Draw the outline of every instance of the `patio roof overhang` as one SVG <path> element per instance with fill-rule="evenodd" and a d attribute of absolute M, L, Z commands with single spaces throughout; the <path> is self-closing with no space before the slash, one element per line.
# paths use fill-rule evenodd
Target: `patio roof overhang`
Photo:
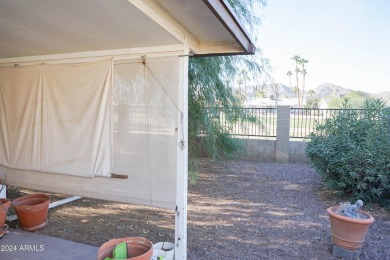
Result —
<path fill-rule="evenodd" d="M 47 55 L 123 49 L 127 49 L 174 45 L 186 43 L 194 55 L 250 54 L 256 49 L 226 0 L 205 0 L 201 1 L 187 0 L 78 0 L 74 1 L 52 0 L 0 0 L 0 59 L 7 61 L 18 57 L 41 56 Z"/>
<path fill-rule="evenodd" d="M 37 61 L 56 60 L 62 62 L 67 59 L 106 57 L 114 57 L 118 59 L 143 58 L 146 53 L 151 56 L 155 53 L 177 58 L 177 64 L 169 68 L 176 71 L 173 75 L 177 89 L 178 109 L 182 111 L 180 119 L 182 134 L 173 135 L 173 156 L 175 156 L 176 182 L 169 183 L 177 189 L 166 194 L 166 186 L 156 189 L 140 174 L 127 179 L 105 178 L 92 178 L 10 168 L 0 166 L 7 174 L 7 181 L 10 185 L 130 203 L 136 203 L 167 208 L 175 210 L 175 243 L 177 247 L 175 254 L 176 259 L 186 259 L 187 209 L 187 155 L 188 149 L 185 145 L 188 122 L 187 90 L 188 72 L 188 54 L 204 55 L 250 54 L 255 51 L 253 44 L 226 0 L 74 0 L 70 1 L 58 0 L 0 0 L 0 64 L 11 67 L 17 63 L 32 62 L 36 65 Z M 151 192 L 147 194 L 148 199 L 144 198 L 145 191 L 152 191 L 155 195 L 152 200 Z"/>

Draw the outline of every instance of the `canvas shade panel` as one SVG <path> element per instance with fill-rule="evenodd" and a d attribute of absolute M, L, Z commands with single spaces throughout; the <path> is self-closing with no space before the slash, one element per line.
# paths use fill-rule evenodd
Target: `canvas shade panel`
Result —
<path fill-rule="evenodd" d="M 114 111 L 113 134 L 113 172 L 126 175 L 131 179 L 141 180 L 144 185 L 139 188 L 139 195 L 143 199 L 150 200 L 151 204 L 155 201 L 175 201 L 176 191 L 177 142 L 180 126 L 178 119 L 180 112 L 177 106 L 179 77 L 178 70 L 179 63 L 177 57 L 173 58 L 163 58 L 147 59 L 145 63 L 135 61 L 116 65 L 114 67 L 113 102 Z"/>
<path fill-rule="evenodd" d="M 41 145 L 44 141 L 42 140 L 43 130 L 43 117 L 42 98 L 42 66 L 29 66 L 27 67 L 0 67 L 0 89 L 1 99 L 0 103 L 1 123 L 0 160 L 2 165 L 30 169 L 39 169 L 44 168 L 45 162 L 45 158 L 41 156 L 45 151 L 45 145 Z M 33 145 L 38 144 L 39 146 Z"/>
<path fill-rule="evenodd" d="M 0 109 L 1 121 L 0 146 L 1 152 L 0 163 L 11 168 L 23 169 L 88 177 L 99 176 L 109 176 L 111 168 L 111 114 L 112 60 L 91 63 L 58 65 L 48 64 L 14 67 L 0 67 Z"/>

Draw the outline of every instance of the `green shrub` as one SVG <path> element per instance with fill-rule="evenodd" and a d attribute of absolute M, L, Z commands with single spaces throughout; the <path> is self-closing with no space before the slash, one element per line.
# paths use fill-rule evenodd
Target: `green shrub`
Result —
<path fill-rule="evenodd" d="M 315 131 L 310 135 L 306 152 L 311 161 L 313 166 L 322 177 L 327 188 L 333 189 L 339 191 L 341 195 L 346 195 L 353 199 L 361 199 L 365 202 L 377 202 L 388 207 L 390 206 L 390 116 L 389 109 L 384 107 L 384 103 L 382 100 L 366 99 L 364 106 L 364 110 L 349 110 L 347 101 L 343 106 L 343 111 L 339 114 L 327 120 L 322 124 L 315 127 Z"/>

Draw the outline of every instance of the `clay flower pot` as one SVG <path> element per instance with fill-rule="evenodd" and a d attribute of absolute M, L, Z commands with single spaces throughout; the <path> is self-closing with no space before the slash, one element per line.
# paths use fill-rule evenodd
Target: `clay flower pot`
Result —
<path fill-rule="evenodd" d="M 31 195 L 26 195 L 16 199 L 12 201 L 13 206 L 19 219 L 20 225 L 24 230 L 29 231 L 35 231 L 41 229 L 47 225 L 48 221 L 47 222 L 48 210 L 50 200 L 48 196 L 44 194 L 35 194 Z"/>
<path fill-rule="evenodd" d="M 8 210 L 11 204 L 9 200 L 7 199 L 0 198 L 0 238 L 1 238 L 6 234 L 8 229 L 8 225 L 6 224 L 5 223 Z"/>
<path fill-rule="evenodd" d="M 2 229 L 4 227 L 7 213 L 9 208 L 11 204 L 10 200 L 1 198 L 0 201 L 1 202 L 0 209 L 0 229 Z"/>
<path fill-rule="evenodd" d="M 329 207 L 327 210 L 330 219 L 331 231 L 331 237 L 334 244 L 339 247 L 349 250 L 356 251 L 360 249 L 364 241 L 370 225 L 374 222 L 374 218 L 366 212 L 360 210 L 356 211 L 367 218 L 362 219 L 349 217 L 336 213 L 337 209 L 341 206 L 335 206 L 333 207 Z"/>
<path fill-rule="evenodd" d="M 126 238 L 112 239 L 105 243 L 99 248 L 98 253 L 98 260 L 103 260 L 107 257 L 112 258 L 113 256 L 113 251 L 116 246 L 122 242 L 126 242 L 127 246 L 127 259 L 136 260 L 151 260 L 153 253 L 153 246 L 152 242 L 145 238 L 141 237 L 128 237 Z"/>

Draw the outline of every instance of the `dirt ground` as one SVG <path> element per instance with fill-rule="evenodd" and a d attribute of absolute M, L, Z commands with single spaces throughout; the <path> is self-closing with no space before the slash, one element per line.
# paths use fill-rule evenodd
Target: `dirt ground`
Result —
<path fill-rule="evenodd" d="M 309 165 L 299 164 L 260 163 L 239 161 L 217 162 L 202 160 L 201 171 L 196 183 L 189 185 L 188 216 L 188 259 L 335 259 L 330 252 L 331 243 L 329 221 L 326 212 L 327 207 L 345 202 L 333 193 L 323 189 L 319 177 Z M 155 243 L 164 240 L 174 242 L 174 212 L 167 210 L 84 198 L 49 210 L 49 225 L 37 233 L 43 234 L 92 245 L 97 247 L 109 239 L 130 236 L 143 236 Z M 359 259 L 382 260 L 390 259 L 390 212 L 375 206 L 364 206 L 364 209 L 374 216 L 375 221 L 371 226 Z M 7 196 L 12 199 L 33 191 L 9 187 Z M 53 202 L 67 195 L 49 194 Z M 11 227 L 18 227 L 18 221 L 9 223 Z"/>

